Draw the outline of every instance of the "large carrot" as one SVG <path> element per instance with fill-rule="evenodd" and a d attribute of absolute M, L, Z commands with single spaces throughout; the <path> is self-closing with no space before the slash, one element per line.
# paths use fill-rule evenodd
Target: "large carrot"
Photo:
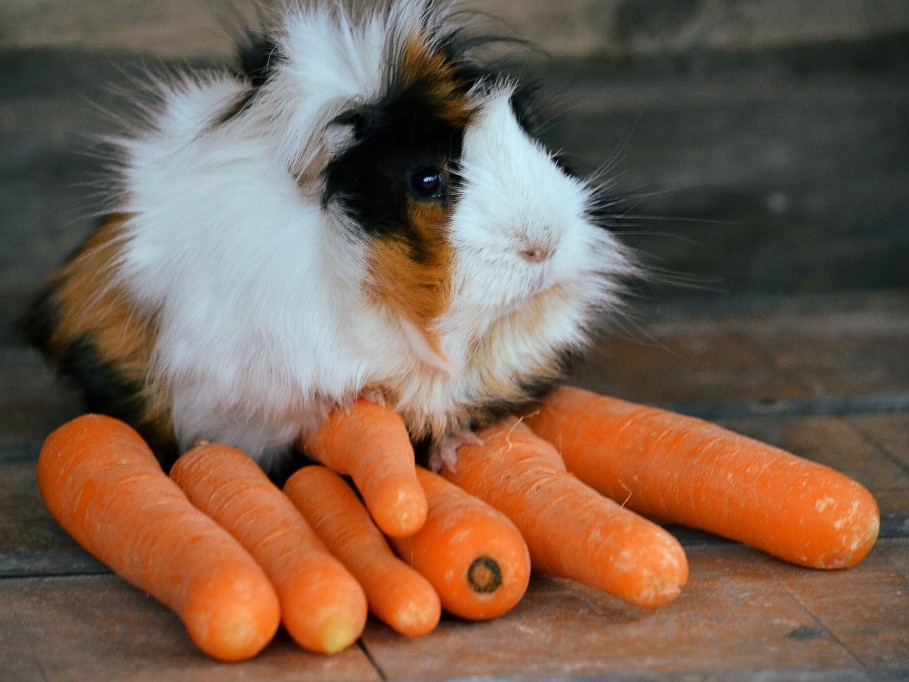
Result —
<path fill-rule="evenodd" d="M 349 485 L 336 473 L 323 466 L 307 466 L 294 473 L 285 483 L 284 491 L 330 550 L 351 572 L 363 587 L 372 613 L 400 633 L 411 637 L 429 634 L 438 624 L 441 609 L 439 597 L 425 578 L 395 556 L 365 508 Z"/>
<path fill-rule="evenodd" d="M 688 568 L 685 554 L 676 539 L 662 528 L 601 495 L 567 472 L 561 459 L 553 447 L 533 434 L 518 418 L 512 417 L 478 432 L 482 443 L 460 447 L 455 470 L 444 470 L 445 477 L 502 511 L 516 524 L 528 545 L 534 570 L 587 583 L 637 605 L 655 608 L 674 600 L 687 580 Z"/>
<path fill-rule="evenodd" d="M 359 583 L 329 551 L 293 504 L 268 478 L 260 467 L 242 451 L 226 445 L 202 443 L 181 456 L 174 465 L 170 474 L 186 494 L 190 501 L 233 535 L 255 558 L 275 587 L 281 604 L 282 620 L 289 634 L 304 648 L 321 653 L 335 653 L 352 644 L 362 632 L 367 616 L 366 598 Z"/>
<path fill-rule="evenodd" d="M 812 568 L 845 568 L 860 562 L 875 542 L 879 528 L 879 510 L 871 493 L 859 483 L 827 467 L 704 421 L 563 386 L 554 392 L 527 421 L 536 432 L 557 447 L 571 471 L 604 494 L 627 502 L 627 506 L 644 514 L 670 522 L 695 527 L 753 545 L 781 559 Z"/>
<path fill-rule="evenodd" d="M 167 477 L 141 437 L 125 423 L 104 416 L 86 415 L 68 422 L 49 435 L 40 452 L 37 469 L 38 485 L 47 507 L 59 524 L 83 547 L 128 582 L 161 601 L 181 617 L 193 641 L 207 654 L 222 660 L 243 660 L 256 655 L 272 638 L 279 624 L 280 612 L 277 596 L 263 571 L 234 538 L 190 502 L 176 484 Z"/>
<path fill-rule="evenodd" d="M 405 536 L 416 532 L 426 520 L 427 506 L 425 496 L 416 478 L 414 452 L 407 430 L 401 417 L 390 408 L 365 399 L 360 399 L 347 409 L 335 409 L 322 423 L 314 434 L 299 441 L 298 446 L 315 459 L 337 472 L 351 477 L 376 523 L 385 534 L 392 536 Z"/>
<path fill-rule="evenodd" d="M 417 474 L 428 499 L 429 507 L 426 523 L 416 534 L 403 538 L 389 538 L 399 555 L 430 581 L 440 598 L 443 608 L 453 614 L 469 620 L 487 620 L 503 615 L 519 602 L 529 584 L 530 560 L 526 544 L 515 526 L 506 516 L 437 475 L 418 467 Z"/>

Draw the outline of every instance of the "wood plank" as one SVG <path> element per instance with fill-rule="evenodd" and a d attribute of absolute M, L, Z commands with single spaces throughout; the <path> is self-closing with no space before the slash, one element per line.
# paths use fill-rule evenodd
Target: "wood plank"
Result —
<path fill-rule="evenodd" d="M 830 40 L 849 41 L 909 28 L 909 14 L 901 0 L 877 0 L 871 7 L 860 0 L 829 0 L 822 4 L 794 5 L 784 0 L 763 0 L 742 6 L 719 3 L 682 3 L 668 5 L 618 0 L 562 0 L 556 4 L 545 0 L 468 0 L 468 5 L 500 17 L 506 22 L 493 28 L 530 40 L 552 54 L 579 56 L 602 51 L 616 58 L 632 59 L 655 54 L 677 54 L 710 47 L 736 51 Z M 0 31 L 0 45 L 30 46 L 34 45 L 91 46 L 95 49 L 131 50 L 182 57 L 225 50 L 216 19 L 217 6 L 205 0 L 171 0 L 68 2 L 64 0 L 6 0 L 0 7 L 0 26 L 14 26 L 16 30 Z M 275 6 L 275 0 L 258 0 L 264 6 Z M 247 3 L 233 3 L 243 10 Z"/>
<path fill-rule="evenodd" d="M 660 317 L 654 308 L 641 307 L 638 329 L 601 338 L 575 377 L 579 383 L 597 391 L 647 403 L 680 404 L 745 402 L 766 403 L 766 412 L 773 412 L 774 401 L 784 401 L 778 411 L 786 413 L 786 401 L 803 398 L 872 396 L 894 394 L 896 402 L 891 409 L 905 409 L 905 395 L 909 388 L 909 299 L 904 292 L 895 292 L 837 297 L 766 297 L 749 308 L 747 299 L 728 299 L 728 306 L 706 305 L 700 313 L 696 302 L 674 308 Z"/>
<path fill-rule="evenodd" d="M 569 153 L 578 168 L 590 171 L 619 156 L 608 168 L 618 199 L 617 229 L 624 241 L 655 266 L 654 280 L 669 285 L 638 288 L 660 300 L 697 294 L 685 285 L 704 288 L 702 298 L 725 292 L 750 291 L 802 293 L 861 287 L 907 286 L 907 274 L 896 274 L 909 252 L 909 237 L 904 229 L 909 182 L 905 143 L 894 139 L 884 143 L 878 130 L 905 131 L 906 118 L 892 108 L 894 91 L 866 71 L 860 88 L 849 86 L 846 71 L 825 73 L 776 70 L 773 66 L 723 70 L 695 60 L 685 72 L 699 77 L 653 79 L 646 90 L 603 62 L 552 75 L 553 89 L 574 106 L 562 125 L 553 126 L 549 136 L 554 146 Z M 878 238 L 892 246 L 871 256 Z M 899 90 L 909 98 L 904 67 Z M 848 121 L 864 121 L 854 128 Z"/>
<path fill-rule="evenodd" d="M 0 578 L 20 576 L 97 574 L 111 571 L 85 552 L 58 526 L 45 507 L 37 487 L 36 472 L 37 447 L 16 448 L 15 454 L 10 452 L 11 448 L 0 448 L 0 511 Z"/>
<path fill-rule="evenodd" d="M 905 491 L 906 497 L 897 509 L 881 509 L 885 512 L 897 511 L 905 513 L 909 510 L 909 470 L 894 460 L 888 453 L 866 438 L 864 434 L 853 422 L 853 417 L 822 417 L 786 418 L 768 417 L 753 419 L 728 421 L 723 425 L 735 431 L 778 446 L 806 458 L 819 462 L 853 477 L 875 493 L 889 491 Z M 909 414 L 891 414 L 887 415 L 876 415 L 878 422 L 909 435 Z"/>
<path fill-rule="evenodd" d="M 818 626 L 847 648 L 851 654 L 867 668 L 900 668 L 909 671 L 909 542 L 903 541 L 883 540 L 878 543 L 866 560 L 868 566 L 862 570 L 837 571 L 814 574 L 781 564 L 775 567 L 780 582 L 791 595 L 817 619 Z"/>
<path fill-rule="evenodd" d="M 653 613 L 633 608 L 593 589 L 563 580 L 535 576 L 527 597 L 510 615 L 489 623 L 467 623 L 446 617 L 440 629 L 424 639 L 406 640 L 371 620 L 363 644 L 385 679 L 451 679 L 470 676 L 564 676 L 569 679 L 601 674 L 708 673 L 719 660 L 733 680 L 735 671 L 772 670 L 779 679 L 810 679 L 802 674 L 811 671 L 832 680 L 850 670 L 852 679 L 883 668 L 894 674 L 909 671 L 905 586 L 906 544 L 892 543 L 875 549 L 863 565 L 850 571 L 823 573 L 788 567 L 745 548 L 689 548 L 693 579 L 682 599 Z M 260 657 L 249 663 L 229 666 L 212 662 L 194 649 L 174 615 L 111 576 L 0 581 L 0 597 L 6 607 L 0 615 L 0 671 L 17 672 L 17 679 L 204 679 L 378 679 L 356 647 L 333 659 L 301 653 L 283 634 Z M 44 678 L 25 674 L 39 669 Z M 844 593 L 856 596 L 843 604 Z"/>
<path fill-rule="evenodd" d="M 275 680 L 317 679 L 331 681 L 381 679 L 362 650 L 354 646 L 335 656 L 322 656 L 303 651 L 283 632 L 254 660 L 240 664 L 230 664 L 214 661 L 195 648 L 177 617 L 155 601 L 111 575 L 63 578 L 13 579 L 0 581 L 0 659 L 0 675 L 3 679 L 40 680 L 47 682 L 130 680 L 192 681 Z"/>
<path fill-rule="evenodd" d="M 40 443 L 52 430 L 85 411 L 85 406 L 77 389 L 68 381 L 58 378 L 43 357 L 35 349 L 9 348 L 0 348 L 0 413 L 4 416 L 0 424 L 0 447 Z"/>
<path fill-rule="evenodd" d="M 906 309 L 900 293 L 830 299 L 786 299 L 735 312 L 678 308 L 649 327 L 658 342 L 648 347 L 622 339 L 604 343 L 630 344 L 637 353 L 632 362 L 616 363 L 602 346 L 580 379 L 604 386 L 612 366 L 621 370 L 622 387 L 646 403 L 663 401 L 702 409 L 705 394 L 725 408 L 723 424 L 838 468 L 861 480 L 875 492 L 885 515 L 881 541 L 862 566 L 834 576 L 792 569 L 738 545 L 677 528 L 692 560 L 692 579 L 682 601 L 656 614 L 629 614 L 623 605 L 581 586 L 539 578 L 517 612 L 496 623 L 468 625 L 449 618 L 432 638 L 411 643 L 372 622 L 362 642 L 387 679 L 465 675 L 551 674 L 572 677 L 607 674 L 630 677 L 660 673 L 709 675 L 717 663 L 701 659 L 705 650 L 717 651 L 727 679 L 746 678 L 759 668 L 766 679 L 854 679 L 860 676 L 899 679 L 909 671 L 905 657 L 906 619 L 888 608 L 893 598 L 905 594 L 904 546 L 909 533 L 906 504 L 909 499 L 906 409 L 895 411 L 907 385 L 900 361 L 906 338 Z M 37 444 L 51 427 L 49 419 L 79 410 L 78 398 L 59 387 L 37 354 L 9 347 L 0 354 L 2 393 L 6 445 L 0 448 L 0 574 L 8 576 L 0 585 L 21 585 L 20 576 L 107 572 L 73 545 L 45 512 L 33 481 Z M 81 671 L 82 660 L 62 651 L 45 660 L 31 650 L 35 640 L 21 622 L 7 622 L 0 652 L 0 669 L 25 679 L 50 673 L 66 680 L 70 668 Z M 104 652 L 84 669 L 93 674 L 158 679 L 219 677 L 221 670 L 206 661 L 198 666 L 183 657 L 132 670 L 131 663 Z M 117 611 L 118 633 L 136 621 L 133 603 L 120 595 L 105 608 Z M 168 646 L 182 633 L 178 623 L 153 621 L 142 627 L 164 627 Z M 859 603 L 842 603 L 837 595 L 853 590 Z M 79 578 L 111 580 L 128 594 L 131 590 L 109 575 Z M 861 393 L 884 402 L 848 402 Z M 92 624 L 86 636 L 108 637 Z M 879 362 L 891 371 L 867 371 Z M 656 656 L 640 642 L 655 642 Z M 799 341 L 775 343 L 788 334 Z M 821 412 L 806 415 L 805 405 Z M 465 661 L 464 650 L 478 652 Z M 834 360 L 843 348 L 841 365 Z"/>
<path fill-rule="evenodd" d="M 798 670 L 825 671 L 829 676 L 848 671 L 859 678 L 861 663 L 822 626 L 813 637 L 802 636 L 819 628 L 815 618 L 781 587 L 772 566 L 774 562 L 747 549 L 726 547 L 689 549 L 693 579 L 677 602 L 652 612 L 628 606 L 598 591 L 566 581 L 536 576 L 525 599 L 509 615 L 488 623 L 466 623 L 448 619 L 439 631 L 421 640 L 403 641 L 385 629 L 371 627 L 362 639 L 377 666 L 388 679 L 504 678 L 513 675 L 575 679 L 606 675 L 708 674 L 719 666 L 734 679 L 734 671 L 783 670 L 798 680 Z"/>
<path fill-rule="evenodd" d="M 860 415 L 853 418 L 852 422 L 863 435 L 865 439 L 880 448 L 895 461 L 899 462 L 904 469 L 909 469 L 909 440 L 906 436 L 907 428 L 901 420 L 888 419 L 886 415 Z"/>

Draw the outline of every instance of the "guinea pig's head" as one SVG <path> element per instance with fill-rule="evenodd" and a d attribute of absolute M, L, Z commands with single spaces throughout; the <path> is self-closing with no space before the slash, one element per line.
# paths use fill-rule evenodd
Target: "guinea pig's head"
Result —
<path fill-rule="evenodd" d="M 599 313 L 615 306 L 620 281 L 630 270 L 628 259 L 603 222 L 603 192 L 594 183 L 573 174 L 532 134 L 532 92 L 513 79 L 475 62 L 458 46 L 462 29 L 434 3 L 398 1 L 390 14 L 371 17 L 346 36 L 362 50 L 377 49 L 374 69 L 348 67 L 354 60 L 347 54 L 345 72 L 321 77 L 337 90 L 342 79 L 360 82 L 334 101 L 331 116 L 319 130 L 320 149 L 307 155 L 309 166 L 298 172 L 303 182 L 317 182 L 321 204 L 364 249 L 363 293 L 370 301 L 397 315 L 413 350 L 429 365 L 451 373 L 479 363 L 528 368 L 530 374 L 548 375 L 561 357 L 582 345 Z M 295 68 L 285 68 L 284 79 L 299 78 L 313 49 L 311 37 Z M 290 30 L 284 51 L 293 65 L 295 47 Z M 311 96 L 314 86 L 299 89 Z"/>

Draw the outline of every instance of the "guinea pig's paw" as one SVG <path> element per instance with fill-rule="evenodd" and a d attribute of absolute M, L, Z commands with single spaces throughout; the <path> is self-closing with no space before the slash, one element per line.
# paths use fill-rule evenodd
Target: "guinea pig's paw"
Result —
<path fill-rule="evenodd" d="M 438 473 L 445 467 L 453 473 L 456 469 L 458 457 L 457 450 L 463 445 L 482 445 L 482 441 L 472 430 L 466 429 L 445 436 L 431 445 L 429 450 L 428 465 L 433 472 Z"/>
<path fill-rule="evenodd" d="M 323 420 L 328 418 L 330 414 L 341 411 L 349 415 L 354 405 L 357 401 L 362 400 L 384 407 L 390 405 L 386 394 L 381 388 L 365 388 L 359 392 L 349 394 L 344 397 L 334 399 L 326 402 L 323 407 Z"/>
<path fill-rule="evenodd" d="M 358 398 L 378 405 L 382 407 L 388 407 L 389 401 L 385 391 L 377 387 L 372 388 L 366 388 L 359 394 Z"/>

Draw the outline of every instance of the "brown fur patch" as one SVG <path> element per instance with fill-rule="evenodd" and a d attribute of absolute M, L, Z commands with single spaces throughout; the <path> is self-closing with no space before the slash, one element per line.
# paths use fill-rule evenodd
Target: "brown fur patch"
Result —
<path fill-rule="evenodd" d="M 146 388 L 156 333 L 156 325 L 154 317 L 135 308 L 123 288 L 116 280 L 117 265 L 122 249 L 121 239 L 128 215 L 116 214 L 100 227 L 77 253 L 54 277 L 49 302 L 56 313 L 56 324 L 46 345 L 51 356 L 59 360 L 68 349 L 79 343 L 88 343 L 101 361 L 107 364 L 125 385 L 138 387 L 138 394 L 127 399 L 140 404 L 141 425 L 163 443 L 173 443 L 172 426 L 169 414 L 169 396 L 160 388 Z"/>
<path fill-rule="evenodd" d="M 414 238 L 409 240 L 399 237 L 380 240 L 370 249 L 369 268 L 372 291 L 377 298 L 410 321 L 424 336 L 430 348 L 439 353 L 439 342 L 430 325 L 449 305 L 451 293 L 451 248 L 447 238 L 448 207 L 446 203 L 408 201 L 407 218 Z M 431 51 L 424 37 L 415 35 L 408 37 L 403 49 L 400 74 L 402 90 L 418 90 L 430 113 L 441 121 L 458 129 L 466 127 L 472 112 L 466 93 L 467 84 L 452 63 L 445 55 Z"/>
<path fill-rule="evenodd" d="M 409 201 L 407 216 L 416 239 L 409 241 L 397 236 L 375 241 L 370 249 L 368 263 L 370 293 L 378 300 L 404 317 L 423 333 L 431 349 L 439 351 L 438 340 L 431 330 L 431 322 L 447 309 L 451 294 L 451 272 L 452 250 L 447 238 L 446 230 L 447 210 L 441 203 Z"/>
<path fill-rule="evenodd" d="M 408 37 L 405 43 L 402 54 L 400 75 L 404 89 L 417 88 L 423 93 L 432 114 L 445 122 L 458 128 L 465 128 L 472 114 L 472 108 L 466 94 L 468 83 L 447 56 L 430 50 L 425 39 L 418 35 Z"/>

